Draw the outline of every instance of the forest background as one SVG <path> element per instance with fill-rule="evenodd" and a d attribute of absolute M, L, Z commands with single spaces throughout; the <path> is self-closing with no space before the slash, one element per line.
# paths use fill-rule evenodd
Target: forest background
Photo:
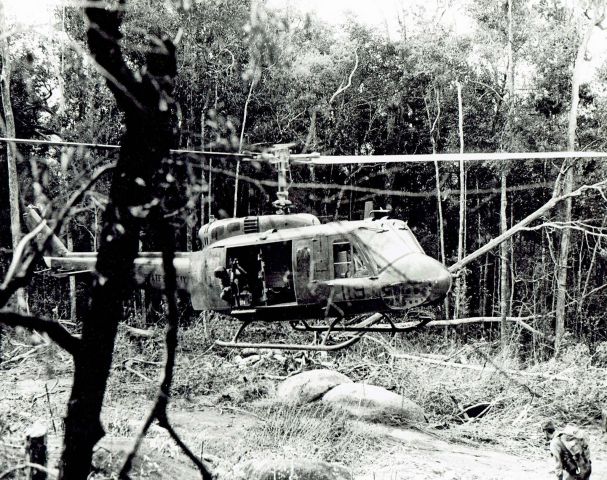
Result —
<path fill-rule="evenodd" d="M 602 2 L 460 0 L 402 7 L 397 35 L 351 17 L 338 26 L 290 8 L 266 9 L 262 3 L 244 1 L 158 2 L 131 0 L 125 13 L 123 46 L 128 66 L 142 67 L 150 35 L 170 34 L 179 37 L 172 123 L 176 148 L 227 152 L 261 150 L 276 143 L 291 143 L 293 152 L 344 155 L 517 151 L 604 150 L 607 115 L 607 67 L 601 59 L 605 6 Z M 560 354 L 573 362 L 584 388 L 567 390 L 556 412 L 579 410 L 579 418 L 597 418 L 605 399 L 601 385 L 607 360 L 605 272 L 607 268 L 604 160 L 580 159 L 573 161 L 442 162 L 376 166 L 292 167 L 291 199 L 296 211 L 314 213 L 324 220 L 362 218 L 365 201 L 371 200 L 408 222 L 426 252 L 450 266 L 562 195 L 567 199 L 461 269 L 448 301 L 433 312 L 440 318 L 457 319 L 442 331 L 435 328 L 418 338 L 421 349 L 440 343 L 475 346 L 469 358 L 486 364 L 489 355 L 507 353 L 514 366 L 531 368 Z M 4 83 L 2 119 L 8 137 L 12 111 L 17 138 L 111 145 L 120 143 L 126 121 L 86 49 L 86 24 L 79 8 L 67 5 L 56 10 L 55 27 L 43 33 L 3 22 L 2 66 Z M 177 226 L 177 250 L 199 250 L 196 231 L 209 218 L 270 213 L 276 189 L 274 168 L 265 164 L 183 154 L 173 156 L 178 197 L 171 222 Z M 45 144 L 19 144 L 15 156 L 21 214 L 28 203 L 57 208 L 65 204 L 86 177 L 118 157 L 114 150 L 98 147 L 68 148 Z M 90 300 L 91 282 L 35 275 L 22 296 L 33 315 L 77 323 Z M 102 242 L 102 212 L 109 200 L 109 181 L 102 179 L 83 196 L 61 235 L 75 251 L 95 251 Z M 159 294 L 134 295 L 124 312 L 130 323 L 149 326 L 164 316 Z M 17 238 L 26 232 L 4 207 L 0 212 L 0 271 L 7 272 Z M 417 401 L 439 413 L 447 400 L 429 385 L 415 393 Z M 11 152 L 3 145 L 0 178 L 10 178 Z M 141 250 L 159 250 L 154 232 L 142 232 Z M 9 205 L 9 181 L 0 182 L 0 205 Z M 187 310 L 180 320 L 187 327 L 194 319 Z M 549 364 L 551 379 L 559 378 L 558 365 Z M 458 29 L 452 11 L 468 25 Z M 501 390 L 493 383 L 481 395 Z M 13 302 L 11 309 L 25 308 Z"/>
<path fill-rule="evenodd" d="M 342 155 L 466 152 L 563 150 L 567 148 L 573 72 L 578 50 L 589 24 L 587 4 L 549 1 L 515 2 L 509 18 L 507 2 L 455 2 L 459 14 L 470 26 L 464 34 L 443 18 L 453 9 L 453 2 L 420 9 L 403 8 L 398 39 L 351 16 L 337 27 L 295 10 L 252 9 L 250 2 L 195 2 L 186 10 L 167 2 L 152 6 L 149 1 L 130 2 L 124 24 L 127 54 L 134 65 L 141 64 L 146 33 L 182 31 L 175 95 L 178 107 L 174 116 L 176 148 L 232 151 L 258 149 L 277 143 L 294 143 L 292 151 Z M 544 205 L 561 187 L 564 177 L 573 173 L 572 190 L 604 179 L 604 161 L 579 159 L 567 170 L 560 161 L 466 162 L 462 187 L 458 163 L 292 168 L 294 210 L 313 213 L 325 219 L 360 219 L 366 199 L 393 209 L 394 215 L 407 221 L 428 253 L 450 265 Z M 602 192 L 594 192 L 575 200 L 571 217 L 563 218 L 557 209 L 515 235 L 505 249 L 490 251 L 466 267 L 445 318 L 512 316 L 522 317 L 547 337 L 553 336 L 559 296 L 564 298 L 567 332 L 594 347 L 605 340 L 604 310 L 607 251 L 603 245 L 605 218 Z M 17 28 L 11 31 L 9 49 L 12 66 L 11 90 L 17 137 L 108 144 L 118 144 L 124 120 L 84 51 L 84 21 L 76 8 L 66 7 L 56 10 L 56 29 L 45 34 Z M 274 171 L 265 165 L 239 164 L 240 183 L 235 187 L 236 161 L 216 161 L 209 184 L 209 161 L 197 158 L 183 172 L 183 198 L 187 198 L 178 249 L 198 249 L 197 227 L 210 217 L 263 214 L 272 210 Z M 100 149 L 62 150 L 56 147 L 21 145 L 22 158 L 41 159 L 46 196 L 59 203 L 74 191 L 73 180 L 113 155 Z M 584 61 L 574 148 L 582 150 L 603 150 L 607 107 L 604 63 Z M 107 199 L 101 186 L 84 201 L 65 232 L 75 251 L 94 251 L 99 241 L 100 211 Z M 37 280 L 30 301 L 34 309 L 58 319 L 70 316 L 66 283 Z M 34 200 L 29 162 L 18 163 L 22 205 Z M 560 242 L 565 231 L 571 238 L 565 287 L 559 280 Z M 4 269 L 11 256 L 10 229 L 0 229 Z M 8 205 L 8 184 L 1 182 L 2 205 Z M 9 209 L 1 209 L 0 224 L 10 225 Z M 470 332 L 492 338 L 493 327 Z M 154 249 L 153 241 L 143 238 L 143 249 Z M 605 35 L 596 27 L 594 36 Z"/>

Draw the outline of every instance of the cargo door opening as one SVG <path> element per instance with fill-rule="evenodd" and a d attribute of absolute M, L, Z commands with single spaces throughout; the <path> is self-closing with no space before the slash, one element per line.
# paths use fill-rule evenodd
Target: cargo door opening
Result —
<path fill-rule="evenodd" d="M 267 306 L 296 302 L 292 270 L 292 241 L 256 245 L 228 248 L 226 254 L 226 267 L 217 273 L 216 277 L 221 279 L 223 286 L 222 298 L 232 304 L 233 308 L 247 308 Z"/>

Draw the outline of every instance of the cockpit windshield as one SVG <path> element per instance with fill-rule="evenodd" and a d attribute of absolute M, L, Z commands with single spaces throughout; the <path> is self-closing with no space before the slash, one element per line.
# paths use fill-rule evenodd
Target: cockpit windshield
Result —
<path fill-rule="evenodd" d="M 380 271 L 384 270 L 404 256 L 413 253 L 424 253 L 421 246 L 405 222 L 398 220 L 388 220 L 374 224 L 369 227 L 365 226 L 357 230 L 356 234 L 365 245 L 369 254 Z"/>

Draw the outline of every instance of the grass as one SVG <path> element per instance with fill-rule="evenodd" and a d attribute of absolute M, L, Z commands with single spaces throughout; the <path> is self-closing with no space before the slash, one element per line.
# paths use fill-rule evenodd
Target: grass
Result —
<path fill-rule="evenodd" d="M 342 463 L 357 468 L 367 462 L 381 449 L 383 454 L 392 448 L 370 428 L 366 430 L 341 411 L 318 402 L 303 407 L 274 403 L 273 394 L 277 382 L 302 364 L 307 368 L 333 368 L 359 381 L 382 386 L 408 397 L 423 407 L 429 419 L 428 430 L 448 441 L 480 444 L 489 448 L 540 458 L 546 454 L 539 426 L 546 417 L 554 418 L 559 424 L 574 422 L 585 426 L 591 431 L 593 455 L 604 455 L 604 447 L 597 436 L 596 421 L 607 398 L 607 344 L 599 344 L 592 353 L 584 344 L 569 343 L 558 359 L 532 364 L 513 352 L 504 360 L 497 355 L 499 344 L 494 341 L 470 342 L 423 333 L 412 337 L 374 337 L 364 339 L 353 348 L 337 354 L 292 354 L 265 352 L 252 364 L 243 363 L 238 352 L 212 348 L 213 339 L 220 334 L 227 336 L 235 325 L 217 316 L 204 322 L 200 320 L 181 330 L 171 411 L 180 412 L 184 418 L 180 430 L 186 442 L 199 448 L 209 433 L 187 422 L 189 411 L 193 417 L 210 406 L 227 412 L 248 410 L 262 419 L 223 439 L 217 437 L 205 447 L 205 452 L 222 457 L 224 469 L 242 459 L 269 455 L 313 458 Z M 59 435 L 69 389 L 62 384 L 47 397 L 23 388 L 15 390 L 14 385 L 58 378 L 65 382 L 72 374 L 72 365 L 68 356 L 55 346 L 47 345 L 20 360 L 2 366 L 2 386 L 7 393 L 0 399 L 0 471 L 22 459 L 22 453 L 16 446 L 22 443 L 25 430 L 38 418 L 52 419 Z M 116 345 L 114 362 L 104 409 L 104 424 L 109 435 L 125 438 L 136 434 L 155 394 L 162 369 L 165 330 L 160 325 L 149 339 L 132 338 L 121 328 Z M 152 429 L 148 437 L 141 466 L 143 478 L 155 478 L 155 466 L 161 458 L 179 457 L 172 443 L 160 429 Z M 444 367 L 394 357 L 394 351 L 466 364 L 484 365 L 490 360 L 506 369 L 520 369 L 531 374 L 544 374 L 547 378 L 506 375 L 489 368 L 480 371 Z M 4 354 L 21 355 L 35 347 L 34 340 L 22 331 L 3 336 Z M 458 415 L 460 406 L 492 401 L 493 407 L 484 417 L 464 422 Z M 570 378 L 567 382 L 558 379 L 558 375 Z M 113 468 L 106 465 L 104 476 Z"/>
<path fill-rule="evenodd" d="M 592 356 L 584 344 L 570 343 L 558 358 L 545 362 L 527 365 L 513 354 L 504 359 L 495 353 L 499 350 L 498 342 L 480 342 L 467 344 L 449 341 L 426 343 L 426 335 L 421 335 L 413 342 L 402 338 L 393 340 L 387 349 L 385 343 L 364 340 L 354 349 L 344 354 L 340 362 L 341 371 L 355 379 L 377 384 L 403 394 L 423 407 L 430 422 L 444 438 L 454 441 L 471 441 L 483 444 L 493 444 L 512 452 L 527 452 L 539 455 L 546 455 L 539 425 L 547 418 L 553 418 L 560 426 L 570 422 L 588 427 L 597 439 L 596 444 L 602 446 L 599 440 L 596 424 L 607 399 L 607 372 L 603 365 L 607 363 L 607 348 L 599 346 Z M 481 371 L 445 367 L 396 358 L 389 354 L 391 350 L 404 351 L 413 355 L 426 356 L 459 363 L 486 366 L 490 362 L 503 369 L 521 370 L 531 375 L 541 375 L 545 377 L 507 375 L 492 368 Z M 474 405 L 482 402 L 493 402 L 491 410 L 482 418 L 466 421 L 457 416 L 462 405 Z M 561 381 L 559 377 L 567 377 L 570 381 Z"/>
<path fill-rule="evenodd" d="M 363 434 L 359 429 L 355 428 L 349 415 L 342 409 L 318 402 L 306 405 L 297 405 L 289 403 L 266 402 L 256 407 L 255 411 L 264 421 L 257 424 L 250 434 L 248 441 L 249 446 L 271 454 L 289 457 L 301 457 L 341 463 L 352 466 L 359 464 L 364 452 L 368 453 L 377 442 L 372 435 Z"/>

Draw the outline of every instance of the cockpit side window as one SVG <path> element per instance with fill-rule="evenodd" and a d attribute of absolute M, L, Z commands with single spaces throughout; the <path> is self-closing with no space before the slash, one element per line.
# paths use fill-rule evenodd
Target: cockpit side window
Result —
<path fill-rule="evenodd" d="M 417 250 L 423 254 L 423 249 L 419 243 L 417 239 L 408 226 L 405 222 L 400 222 L 394 225 L 398 236 L 407 244 L 408 244 L 413 251 Z"/>

